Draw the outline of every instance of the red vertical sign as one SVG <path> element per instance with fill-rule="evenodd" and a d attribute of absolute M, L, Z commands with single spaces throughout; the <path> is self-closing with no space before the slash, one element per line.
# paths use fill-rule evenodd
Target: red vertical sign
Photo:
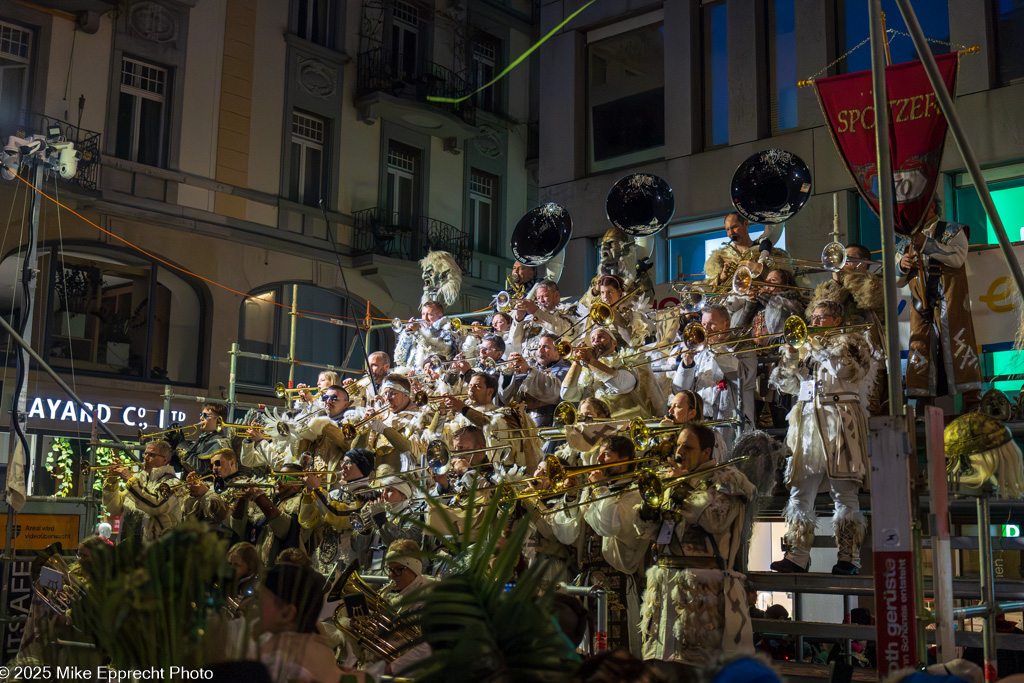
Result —
<path fill-rule="evenodd" d="M 913 554 L 909 551 L 877 551 L 873 553 L 875 584 L 875 601 L 877 649 L 877 663 L 880 680 L 897 669 L 916 666 L 917 655 L 917 634 Z"/>

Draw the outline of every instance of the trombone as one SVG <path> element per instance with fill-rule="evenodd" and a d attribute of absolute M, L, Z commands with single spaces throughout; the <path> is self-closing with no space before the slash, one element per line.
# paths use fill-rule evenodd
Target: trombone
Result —
<path fill-rule="evenodd" d="M 553 421 L 564 426 L 571 426 L 581 422 L 577 408 L 570 401 L 563 401 L 556 405 L 553 416 Z M 539 437 L 548 432 L 553 436 L 564 436 L 564 429 L 549 427 L 524 427 L 520 428 L 512 428 L 491 430 L 493 435 L 506 432 L 514 432 L 519 433 L 537 430 L 539 434 L 533 435 Z M 628 421 L 611 418 L 603 419 L 590 419 L 584 420 L 587 424 L 611 422 L 624 422 Z M 534 437 L 530 436 L 524 437 L 497 437 L 506 440 L 519 440 Z"/>
<path fill-rule="evenodd" d="M 275 395 L 279 398 L 285 398 L 292 395 L 296 395 L 303 392 L 308 392 L 315 397 L 319 395 L 321 389 L 315 387 L 287 388 L 283 382 L 278 382 L 275 386 Z"/>
<path fill-rule="evenodd" d="M 427 394 L 426 390 L 421 389 L 413 393 L 412 402 L 421 407 L 427 406 L 431 402 L 444 400 L 446 398 L 466 398 L 470 395 L 468 393 L 439 395 L 432 396 Z"/>
<path fill-rule="evenodd" d="M 696 353 L 708 346 L 707 339 L 708 334 L 706 328 L 700 322 L 691 322 L 683 329 L 683 343 L 689 353 Z M 752 325 L 745 325 L 714 332 L 715 335 L 729 334 L 741 331 L 747 331 L 751 329 Z M 716 342 L 716 344 L 726 344 L 736 340 L 731 340 L 726 342 Z M 709 346 L 715 346 L 715 343 Z"/>
<path fill-rule="evenodd" d="M 825 336 L 843 331 L 857 329 L 866 329 L 872 327 L 871 323 L 844 325 L 829 327 L 813 327 L 809 328 L 801 317 L 797 315 L 792 315 L 785 320 L 782 341 L 759 346 L 754 349 L 737 349 L 722 351 L 718 351 L 716 347 L 744 341 L 755 341 L 759 339 L 778 338 L 779 334 L 766 334 L 732 340 L 725 342 L 718 342 L 709 345 L 715 355 L 731 355 L 751 351 L 757 351 L 775 348 L 787 345 L 798 348 L 806 344 L 810 337 L 820 335 Z"/>
<path fill-rule="evenodd" d="M 813 291 L 813 288 L 804 287 L 793 285 L 774 284 L 763 280 L 756 280 L 754 274 L 748 266 L 740 266 L 736 271 L 732 281 L 732 289 L 735 294 L 742 296 L 746 296 L 750 294 L 753 287 L 776 288 L 801 290 L 806 291 Z"/>
<path fill-rule="evenodd" d="M 139 430 L 137 440 L 142 443 L 156 439 L 162 435 L 170 434 L 176 432 L 181 432 L 182 436 L 191 435 L 193 431 L 197 431 L 202 428 L 203 422 L 176 428 L 170 428 L 163 430 L 146 434 Z"/>
<path fill-rule="evenodd" d="M 677 485 L 687 480 L 705 475 L 714 471 L 733 466 L 754 456 L 743 456 L 687 474 L 663 480 L 653 470 L 647 469 L 641 471 L 637 477 L 637 487 L 644 502 L 651 507 L 660 508 L 664 505 L 666 499 L 665 492 Z"/>
<path fill-rule="evenodd" d="M 444 441 L 438 439 L 429 442 L 426 451 L 429 464 L 425 467 L 398 473 L 400 475 L 425 469 L 430 469 L 434 474 L 439 476 L 447 473 L 447 466 L 453 458 L 462 458 L 468 454 L 510 449 L 508 446 L 495 446 L 473 449 L 451 450 Z M 490 461 L 469 468 L 471 469 L 491 465 Z"/>
<path fill-rule="evenodd" d="M 681 431 L 689 427 L 692 423 L 681 423 L 669 425 L 664 425 L 656 420 L 644 421 L 639 418 L 632 418 L 629 426 L 630 438 L 637 448 L 650 449 L 657 445 L 659 437 L 671 433 Z M 709 427 L 740 424 L 741 420 L 737 418 L 730 418 L 721 420 L 707 421 L 701 421 L 700 424 Z"/>

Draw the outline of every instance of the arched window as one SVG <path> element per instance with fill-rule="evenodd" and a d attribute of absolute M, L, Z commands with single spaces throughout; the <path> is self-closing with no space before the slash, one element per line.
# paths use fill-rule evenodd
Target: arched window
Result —
<path fill-rule="evenodd" d="M 64 245 L 63 252 L 55 245 L 40 247 L 39 274 L 31 339 L 52 366 L 81 372 L 197 386 L 204 349 L 203 302 L 196 284 L 182 278 L 178 273 L 148 259 L 96 245 Z M 20 320 L 23 303 L 21 287 L 0 287 L 0 312 L 14 320 Z M 15 252 L 0 262 L 0 277 L 11 283 L 20 270 L 24 252 Z"/>
<path fill-rule="evenodd" d="M 242 302 L 239 319 L 239 346 L 241 351 L 288 358 L 291 341 L 291 306 L 294 293 L 298 310 L 313 311 L 331 317 L 361 317 L 365 314 L 366 302 L 308 284 L 280 283 L 251 291 L 250 298 Z M 314 365 L 329 365 L 362 371 L 364 355 L 357 329 L 299 316 L 296 320 L 294 357 L 299 361 L 313 365 L 296 365 L 294 382 L 315 385 L 320 369 Z M 289 364 L 250 358 L 239 358 L 236 371 L 238 388 L 251 393 L 272 393 L 272 387 L 278 382 L 288 383 Z M 375 329 L 369 335 L 369 350 L 391 350 L 380 345 L 387 343 L 388 336 Z"/>

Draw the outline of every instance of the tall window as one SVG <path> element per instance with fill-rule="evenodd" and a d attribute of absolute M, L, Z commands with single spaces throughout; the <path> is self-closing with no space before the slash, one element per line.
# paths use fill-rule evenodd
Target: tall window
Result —
<path fill-rule="evenodd" d="M 323 195 L 325 183 L 325 152 L 327 140 L 326 122 L 322 119 L 294 110 L 292 118 L 292 131 L 290 181 L 290 198 L 295 202 L 309 206 L 317 206 Z"/>
<path fill-rule="evenodd" d="M 797 79 L 795 21 L 795 0 L 768 0 L 769 62 L 770 106 L 772 133 L 796 127 L 798 123 L 797 98 Z"/>
<path fill-rule="evenodd" d="M 394 225 L 411 226 L 413 216 L 418 213 L 418 174 L 420 162 L 419 150 L 391 140 L 388 148 L 385 208 L 391 214 L 390 221 Z"/>
<path fill-rule="evenodd" d="M 598 171 L 658 158 L 664 151 L 665 131 L 664 109 L 664 26 L 660 20 L 633 28 L 608 27 L 589 32 L 588 39 L 589 166 L 591 171 Z"/>
<path fill-rule="evenodd" d="M 391 64 L 393 75 L 399 78 L 412 76 L 417 73 L 419 20 L 419 10 L 414 5 L 396 0 L 392 8 L 391 53 Z"/>
<path fill-rule="evenodd" d="M 335 28 L 337 20 L 337 0 L 295 0 L 296 22 L 296 32 L 299 37 L 322 46 L 330 48 L 335 48 Z"/>
<path fill-rule="evenodd" d="M 470 209 L 470 220 L 474 237 L 474 249 L 479 252 L 493 255 L 497 255 L 498 227 L 498 199 L 499 179 L 492 175 L 472 168 L 470 176 L 469 201 Z"/>
<path fill-rule="evenodd" d="M 0 126 L 9 126 L 26 125 L 27 121 L 29 70 L 32 53 L 32 32 L 25 28 L 6 22 L 0 21 Z"/>
<path fill-rule="evenodd" d="M 166 163 L 168 117 L 169 111 L 170 73 L 167 68 L 129 57 L 123 57 L 122 62 L 119 103 L 117 117 L 116 156 L 152 166 L 163 167 Z"/>
<path fill-rule="evenodd" d="M 911 5 L 926 37 L 938 42 L 930 42 L 929 47 L 934 55 L 947 53 L 950 49 L 948 42 L 950 38 L 948 0 L 911 0 Z M 870 36 L 868 5 L 860 0 L 839 0 L 840 15 L 839 28 L 841 35 L 838 43 L 843 52 L 849 51 Z M 890 36 L 889 45 L 892 63 L 896 64 L 917 59 L 917 54 L 912 41 L 907 35 L 907 28 L 895 0 L 881 0 L 886 26 L 897 33 Z M 839 66 L 846 73 L 871 69 L 871 52 L 868 42 L 846 58 Z"/>
<path fill-rule="evenodd" d="M 204 355 L 202 305 L 197 291 L 192 284 L 155 262 L 98 250 L 59 251 L 55 248 L 45 252 L 39 260 L 46 287 L 40 291 L 40 308 L 46 311 L 45 339 L 48 361 L 52 366 L 85 372 L 165 382 L 197 383 L 200 359 Z M 13 254 L 8 259 L 20 259 L 21 254 Z"/>
<path fill-rule="evenodd" d="M 703 6 L 704 53 L 705 144 L 710 147 L 728 144 L 729 138 L 728 36 L 726 2 Z"/>
<path fill-rule="evenodd" d="M 481 33 L 474 38 L 472 46 L 472 85 L 474 89 L 478 88 L 491 81 L 495 75 L 500 44 L 497 38 Z M 476 105 L 488 111 L 494 111 L 497 104 L 497 83 L 476 95 Z"/>
<path fill-rule="evenodd" d="M 292 304 L 293 284 L 279 284 L 256 290 L 241 304 L 239 337 L 241 351 L 288 357 L 291 337 L 289 308 Z M 344 367 L 358 368 L 362 366 L 363 350 L 355 329 L 299 317 L 296 322 L 295 358 L 306 363 Z M 297 288 L 297 307 L 302 310 L 313 311 L 333 317 L 365 315 L 365 302 L 349 301 L 345 298 L 323 288 L 299 284 Z M 263 390 L 270 394 L 275 383 L 288 381 L 289 365 L 249 358 L 240 358 L 238 364 L 238 383 L 251 392 Z M 294 381 L 315 385 L 320 369 L 314 367 L 296 366 Z M 384 339 L 378 329 L 370 333 L 370 351 L 385 348 Z"/>
<path fill-rule="evenodd" d="M 994 12 L 995 45 L 997 76 L 1000 85 L 1004 85 L 1024 77 L 1024 3 L 1019 0 L 993 0 Z"/>

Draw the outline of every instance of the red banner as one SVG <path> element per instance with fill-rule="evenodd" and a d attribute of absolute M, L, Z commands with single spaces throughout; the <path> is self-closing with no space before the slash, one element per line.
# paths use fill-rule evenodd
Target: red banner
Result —
<path fill-rule="evenodd" d="M 921 224 L 926 209 L 934 195 L 947 124 L 921 62 L 913 61 L 886 67 L 886 75 L 890 120 L 889 142 L 895 192 L 895 231 L 905 235 L 913 234 Z M 813 81 L 834 142 L 861 195 L 877 215 L 879 210 L 874 108 L 871 71 L 862 71 Z M 938 67 L 949 92 L 953 94 L 958 66 L 958 52 L 936 56 Z"/>

